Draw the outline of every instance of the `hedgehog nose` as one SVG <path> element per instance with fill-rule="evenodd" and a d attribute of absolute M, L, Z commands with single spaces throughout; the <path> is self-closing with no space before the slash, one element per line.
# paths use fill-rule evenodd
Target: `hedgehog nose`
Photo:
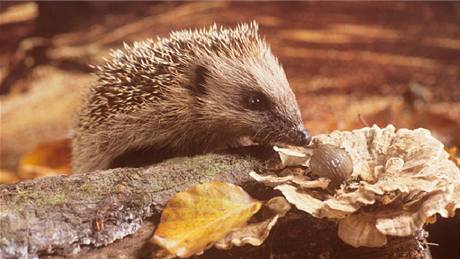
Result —
<path fill-rule="evenodd" d="M 305 129 L 299 131 L 299 144 L 303 146 L 309 144 L 311 140 L 311 136 L 309 132 Z"/>
<path fill-rule="evenodd" d="M 295 130 L 291 136 L 292 136 L 294 141 L 296 145 L 303 146 L 305 146 L 309 144 L 311 140 L 311 136 L 309 132 L 302 126 Z"/>

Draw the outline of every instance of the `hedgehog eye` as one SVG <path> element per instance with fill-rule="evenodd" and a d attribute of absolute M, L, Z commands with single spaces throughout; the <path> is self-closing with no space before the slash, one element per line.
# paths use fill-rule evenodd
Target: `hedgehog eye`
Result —
<path fill-rule="evenodd" d="M 268 109 L 269 103 L 267 99 L 263 94 L 259 93 L 250 93 L 250 94 L 246 96 L 244 101 L 245 105 L 248 109 L 259 111 Z"/>

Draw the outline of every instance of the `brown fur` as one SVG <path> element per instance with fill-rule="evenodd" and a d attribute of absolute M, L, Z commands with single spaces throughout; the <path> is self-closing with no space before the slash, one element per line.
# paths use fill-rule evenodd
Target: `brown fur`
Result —
<path fill-rule="evenodd" d="M 192 155 L 219 150 L 238 143 L 242 137 L 248 136 L 254 141 L 266 143 L 282 142 L 292 144 L 304 144 L 309 139 L 305 134 L 298 107 L 283 70 L 263 39 L 259 37 L 256 23 L 238 25 L 235 29 L 219 28 L 215 25 L 206 30 L 172 32 L 169 38 L 159 39 L 155 42 L 150 40 L 126 46 L 124 51 L 118 50 L 112 53 L 112 59 L 102 66 L 97 67 L 98 82 L 91 87 L 81 109 L 73 145 L 72 167 L 75 172 L 85 172 L 117 166 L 116 159 L 128 152 L 145 150 L 152 161 L 175 156 Z M 265 97 L 266 108 L 253 110 L 252 106 L 245 106 L 253 95 Z M 129 166 L 129 162 L 121 165 Z"/>

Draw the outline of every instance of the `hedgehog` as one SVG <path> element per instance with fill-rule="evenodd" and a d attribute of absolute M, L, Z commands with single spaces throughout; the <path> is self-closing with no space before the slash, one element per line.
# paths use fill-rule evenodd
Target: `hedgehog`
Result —
<path fill-rule="evenodd" d="M 257 22 L 244 23 L 232 28 L 225 28 L 214 25 L 207 29 L 172 31 L 168 37 L 136 42 L 131 45 L 124 44 L 124 50 L 114 50 L 104 65 L 94 66 L 98 81 L 89 87 L 81 106 L 73 140 L 72 167 L 73 172 L 85 172 L 122 167 L 140 167 L 174 157 L 195 155 L 216 152 L 247 144 L 272 145 L 278 144 L 303 146 L 310 142 L 310 134 L 304 127 L 294 93 L 290 87 L 283 69 L 264 39 L 259 36 Z"/>

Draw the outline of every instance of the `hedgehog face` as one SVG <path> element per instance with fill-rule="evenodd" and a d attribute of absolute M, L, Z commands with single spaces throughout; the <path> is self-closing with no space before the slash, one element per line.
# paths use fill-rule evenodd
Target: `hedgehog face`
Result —
<path fill-rule="evenodd" d="M 284 144 L 298 145 L 300 146 L 307 145 L 310 141 L 310 135 L 301 122 L 300 118 L 295 111 L 290 111 L 296 113 L 292 114 L 285 114 L 284 103 L 279 103 L 276 97 L 270 96 L 262 92 L 250 92 L 243 92 L 240 100 L 239 100 L 243 108 L 243 116 L 249 117 L 249 119 L 252 123 L 250 127 L 248 127 L 252 132 L 250 139 L 256 142 L 262 143 L 283 145 Z M 297 105 L 295 102 L 289 105 Z"/>
<path fill-rule="evenodd" d="M 219 58 L 213 57 L 213 61 L 220 61 L 198 67 L 194 90 L 200 107 L 197 112 L 204 122 L 209 121 L 219 121 L 216 125 L 217 129 L 211 131 L 224 133 L 220 138 L 228 138 L 232 143 L 236 138 L 247 137 L 254 142 L 269 144 L 307 145 L 310 141 L 310 135 L 303 125 L 295 97 L 288 83 L 284 72 L 277 61 L 269 51 L 256 56 L 237 59 Z M 220 117 L 215 119 L 216 115 Z"/>

